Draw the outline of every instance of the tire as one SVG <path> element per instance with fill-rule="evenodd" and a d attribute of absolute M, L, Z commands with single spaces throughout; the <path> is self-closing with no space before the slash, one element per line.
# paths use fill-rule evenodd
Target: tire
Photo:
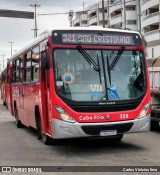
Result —
<path fill-rule="evenodd" d="M 39 111 L 37 111 L 36 114 L 36 123 L 38 138 L 37 136 L 38 140 L 40 140 L 42 139 L 42 128 L 41 121 L 39 113 Z"/>
<path fill-rule="evenodd" d="M 41 140 L 42 138 L 42 142 L 46 145 L 50 145 L 52 142 L 52 138 L 47 135 L 42 133 L 42 125 L 40 117 L 39 111 L 36 111 L 36 123 L 38 136 L 38 140 Z"/>
<path fill-rule="evenodd" d="M 17 128 L 22 128 L 23 126 L 20 120 L 19 120 L 17 108 L 15 107 L 14 111 L 14 115 L 16 120 L 16 124 Z"/>
<path fill-rule="evenodd" d="M 3 101 L 3 106 L 6 106 L 6 102 Z"/>
<path fill-rule="evenodd" d="M 42 135 L 42 140 L 45 145 L 51 145 L 53 143 L 53 139 L 47 135 L 45 134 Z"/>
<path fill-rule="evenodd" d="M 151 121 L 151 131 L 159 131 L 160 129 L 159 122 L 153 121 Z"/>
<path fill-rule="evenodd" d="M 120 142 L 122 140 L 123 136 L 123 133 L 122 135 L 119 135 L 114 138 L 109 139 L 113 142 Z"/>

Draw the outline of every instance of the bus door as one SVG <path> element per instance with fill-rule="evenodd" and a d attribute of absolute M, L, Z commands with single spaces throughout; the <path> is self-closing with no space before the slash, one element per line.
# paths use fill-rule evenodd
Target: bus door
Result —
<path fill-rule="evenodd" d="M 50 109 L 50 74 L 49 69 L 46 68 L 46 69 L 41 72 L 43 72 L 44 84 L 44 95 L 43 93 L 44 98 L 42 106 L 43 106 L 44 116 L 47 116 L 43 118 L 45 126 L 46 129 L 47 127 L 47 131 L 46 132 L 48 131 L 49 127 L 49 114 L 51 110 Z M 47 49 L 46 51 L 42 52 L 41 56 L 43 60 L 44 59 L 49 60 L 49 56 L 48 51 Z"/>

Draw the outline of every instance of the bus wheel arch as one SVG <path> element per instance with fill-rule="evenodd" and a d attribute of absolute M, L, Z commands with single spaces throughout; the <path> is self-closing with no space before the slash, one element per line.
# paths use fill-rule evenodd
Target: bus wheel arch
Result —
<path fill-rule="evenodd" d="M 17 107 L 15 100 L 14 102 L 14 115 L 16 122 L 16 123 L 17 128 L 22 128 L 23 125 L 22 124 L 20 120 L 19 119 Z"/>
<path fill-rule="evenodd" d="M 3 101 L 3 106 L 6 106 L 6 102 L 5 101 L 7 100 Z"/>
<path fill-rule="evenodd" d="M 35 109 L 35 119 L 37 132 L 38 136 L 38 140 L 41 140 L 42 138 L 42 126 L 40 114 L 39 108 L 36 104 Z"/>
<path fill-rule="evenodd" d="M 35 117 L 36 125 L 38 136 L 38 140 L 39 140 L 43 139 L 42 140 L 45 145 L 50 145 L 52 141 L 52 138 L 47 135 L 48 134 L 43 133 L 42 127 L 43 127 L 41 119 L 39 107 L 37 106 L 35 106 Z"/>

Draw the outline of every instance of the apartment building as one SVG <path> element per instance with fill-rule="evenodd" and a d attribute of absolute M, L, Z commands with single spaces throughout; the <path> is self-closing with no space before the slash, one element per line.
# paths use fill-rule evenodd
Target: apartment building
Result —
<path fill-rule="evenodd" d="M 160 56 L 160 0 L 142 0 L 141 2 L 141 6 L 142 18 L 141 16 L 142 24 L 142 32 L 144 36 L 146 41 L 147 41 L 147 50 L 148 58 L 156 58 Z"/>
<path fill-rule="evenodd" d="M 105 14 L 105 27 L 126 29 L 138 31 L 142 33 L 147 43 L 147 50 L 148 58 L 155 58 L 159 56 L 160 56 L 160 0 L 107 0 L 104 2 Z M 99 1 L 99 2 L 87 7 L 86 7 L 85 11 L 76 13 L 76 17 L 74 21 L 74 26 L 93 26 L 91 25 L 103 26 L 102 11 L 102 1 Z"/>
<path fill-rule="evenodd" d="M 137 16 L 139 16 L 139 11 L 138 6 L 139 8 L 137 1 L 140 1 L 138 0 L 132 0 L 134 1 L 128 0 L 106 0 L 108 1 L 104 1 L 105 17 L 105 27 L 118 28 L 128 29 L 133 30 L 139 30 L 139 26 Z M 84 12 L 78 12 L 76 13 L 76 17 L 73 23 L 74 23 L 74 26 L 93 26 L 91 25 L 103 26 L 102 1 L 99 1 L 99 2 L 87 7 L 86 8 Z"/>

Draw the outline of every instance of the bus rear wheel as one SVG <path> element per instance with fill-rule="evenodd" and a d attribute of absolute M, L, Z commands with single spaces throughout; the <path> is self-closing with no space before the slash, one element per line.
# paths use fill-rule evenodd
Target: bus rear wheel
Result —
<path fill-rule="evenodd" d="M 16 124 L 17 128 L 22 128 L 23 126 L 20 120 L 19 120 L 17 108 L 15 106 L 14 115 L 16 120 Z"/>

